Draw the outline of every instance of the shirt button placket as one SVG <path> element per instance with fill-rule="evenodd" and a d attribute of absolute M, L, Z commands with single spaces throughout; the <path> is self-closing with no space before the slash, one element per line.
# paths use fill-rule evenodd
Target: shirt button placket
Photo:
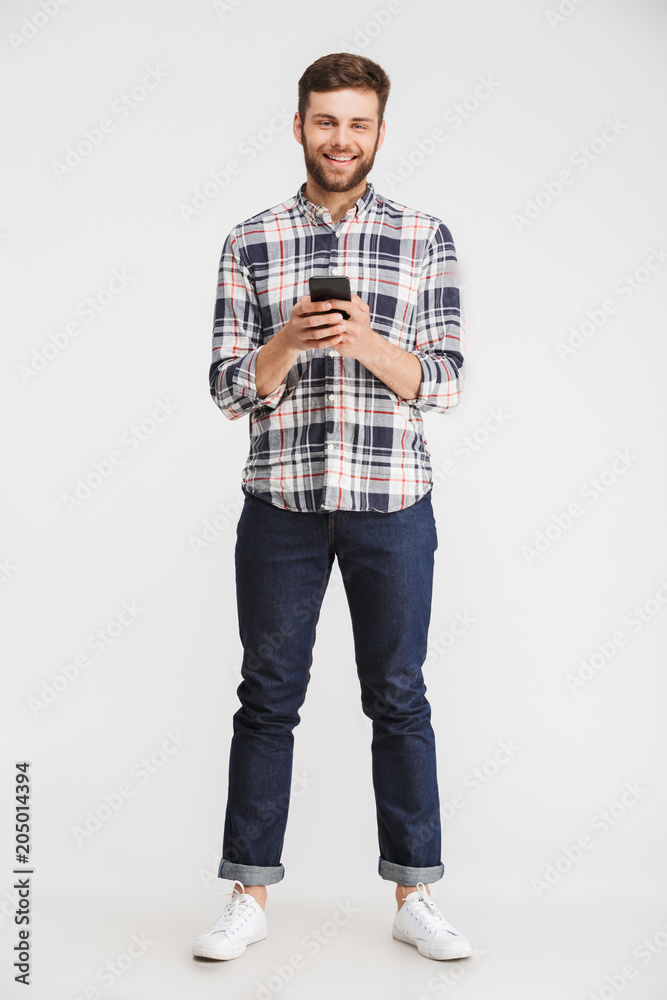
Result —
<path fill-rule="evenodd" d="M 325 408 L 325 439 L 326 443 L 325 450 L 326 454 L 334 458 L 335 447 L 334 443 L 327 439 L 335 432 L 335 425 L 331 404 L 334 399 L 334 367 L 336 354 L 336 350 L 330 349 L 328 353 L 328 360 L 326 365 L 325 396 L 327 404 Z M 329 273 L 336 276 L 339 272 L 337 261 L 338 240 L 336 231 L 332 230 L 330 241 Z M 327 479 L 329 471 L 326 467 L 326 458 L 325 465 Z"/>

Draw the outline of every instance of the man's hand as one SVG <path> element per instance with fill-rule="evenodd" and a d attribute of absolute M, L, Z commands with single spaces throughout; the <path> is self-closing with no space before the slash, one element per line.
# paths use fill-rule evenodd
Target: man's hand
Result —
<path fill-rule="evenodd" d="M 331 308 L 345 310 L 351 318 L 336 323 L 334 329 L 340 337 L 339 342 L 333 345 L 338 353 L 345 357 L 355 358 L 401 398 L 407 400 L 417 399 L 420 390 L 422 375 L 421 363 L 415 355 L 389 342 L 387 338 L 373 330 L 370 324 L 370 308 L 359 296 L 353 295 L 351 302 L 330 298 Z"/>
<path fill-rule="evenodd" d="M 401 398 L 411 400 L 418 396 L 422 374 L 421 364 L 416 356 L 391 343 L 371 328 L 369 307 L 355 294 L 350 301 L 333 298 L 326 302 L 311 302 L 310 296 L 304 296 L 296 303 L 285 326 L 258 351 L 255 378 L 257 392 L 260 398 L 268 397 L 282 382 L 302 351 L 320 348 L 333 348 L 342 356 L 355 358 Z M 349 320 L 343 320 L 340 312 L 328 312 L 339 309 L 349 314 Z"/>
<path fill-rule="evenodd" d="M 330 322 L 335 321 L 335 330 L 339 335 L 339 341 L 334 345 L 339 354 L 345 357 L 352 357 L 364 363 L 364 358 L 376 357 L 384 342 L 380 335 L 373 331 L 370 324 L 370 308 L 358 295 L 353 295 L 351 301 L 335 299 L 330 300 L 331 308 L 349 313 L 349 320 L 343 320 L 341 315 L 337 312 L 330 317 Z"/>
<path fill-rule="evenodd" d="M 319 348 L 334 348 L 340 341 L 343 335 L 332 327 L 332 317 L 327 312 L 332 308 L 329 302 L 311 302 L 310 296 L 303 296 L 292 308 L 288 321 L 275 336 L 262 346 L 257 355 L 255 374 L 255 383 L 257 392 L 260 399 L 267 397 L 279 387 L 302 352 Z M 336 320 L 342 320 L 341 316 L 336 313 Z"/>
<path fill-rule="evenodd" d="M 333 303 L 327 302 L 312 302 L 309 295 L 300 298 L 291 311 L 290 318 L 280 332 L 284 343 L 289 349 L 300 352 L 319 348 L 327 348 L 335 346 L 342 340 L 341 331 L 334 329 L 333 324 L 343 319 L 340 314 L 328 315 Z"/>

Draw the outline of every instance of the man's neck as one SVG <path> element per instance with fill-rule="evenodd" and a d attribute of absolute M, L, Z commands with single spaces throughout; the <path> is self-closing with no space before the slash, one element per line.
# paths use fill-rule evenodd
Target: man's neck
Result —
<path fill-rule="evenodd" d="M 335 224 L 339 222 L 350 208 L 366 193 L 367 183 L 365 177 L 355 189 L 343 192 L 333 192 L 322 189 L 311 177 L 308 177 L 304 193 L 306 198 L 314 204 L 328 208 Z"/>

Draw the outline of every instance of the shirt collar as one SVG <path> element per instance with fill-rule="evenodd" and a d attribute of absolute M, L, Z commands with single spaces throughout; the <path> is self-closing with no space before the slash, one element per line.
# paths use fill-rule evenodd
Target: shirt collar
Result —
<path fill-rule="evenodd" d="M 333 225 L 330 210 L 326 207 L 313 204 L 305 195 L 306 181 L 300 187 L 296 196 L 296 205 L 307 220 L 315 225 Z M 368 180 L 365 192 L 347 212 L 343 218 L 344 221 L 359 220 L 365 215 L 375 198 L 375 193 L 373 185 Z"/>

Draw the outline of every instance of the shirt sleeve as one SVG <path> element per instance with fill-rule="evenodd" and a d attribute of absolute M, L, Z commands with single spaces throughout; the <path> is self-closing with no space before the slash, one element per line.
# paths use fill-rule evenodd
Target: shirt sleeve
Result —
<path fill-rule="evenodd" d="M 264 342 L 261 313 L 250 269 L 242 257 L 238 239 L 232 231 L 225 242 L 220 260 L 213 330 L 213 355 L 209 373 L 210 395 L 228 419 L 235 419 L 261 406 L 275 409 L 279 404 L 286 389 L 286 379 L 266 397 L 260 397 L 256 391 L 255 376 L 257 355 Z"/>
<path fill-rule="evenodd" d="M 440 223 L 431 242 L 422 269 L 419 285 L 416 325 L 415 354 L 422 365 L 422 379 L 418 397 L 407 402 L 421 410 L 434 410 L 441 413 L 447 412 L 458 404 L 466 376 L 464 360 L 465 338 L 460 295 L 456 252 L 450 231 L 444 224 Z"/>

